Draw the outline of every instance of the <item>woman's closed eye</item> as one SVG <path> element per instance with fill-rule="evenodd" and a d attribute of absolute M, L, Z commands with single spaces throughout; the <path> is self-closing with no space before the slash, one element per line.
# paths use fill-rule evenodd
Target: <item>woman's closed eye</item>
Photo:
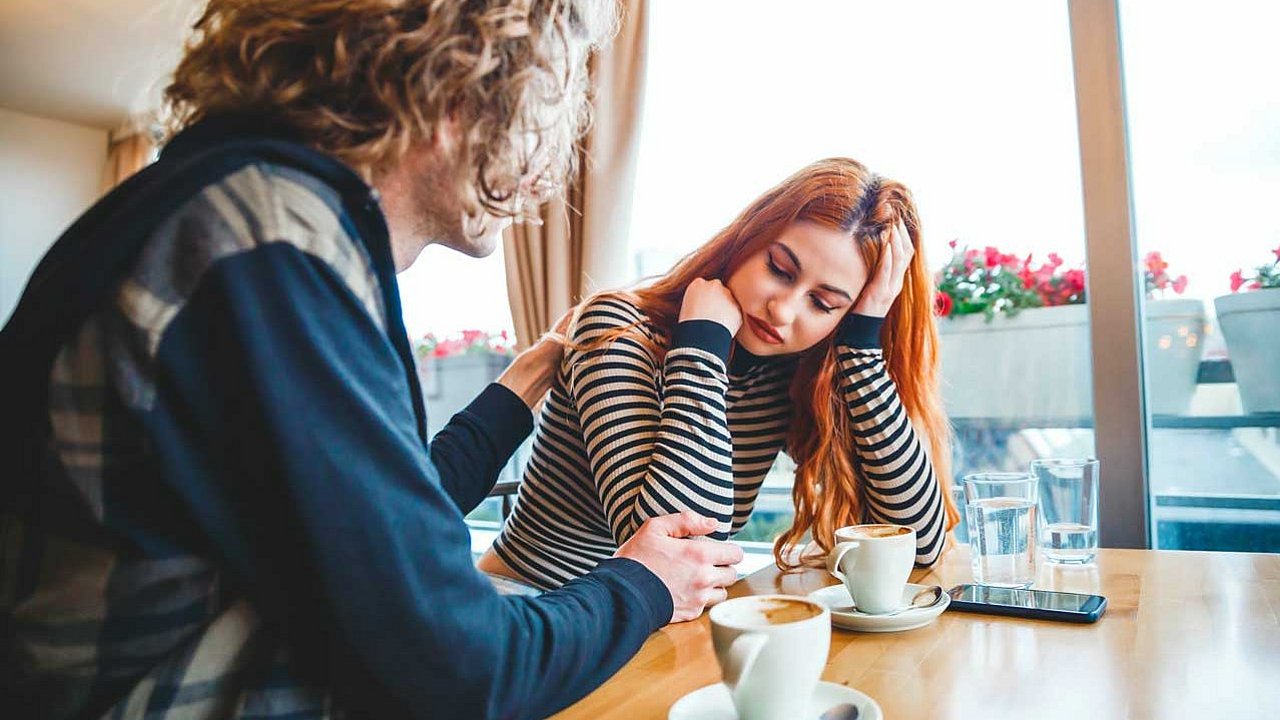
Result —
<path fill-rule="evenodd" d="M 794 279 L 793 275 L 776 264 L 771 257 L 767 261 L 767 265 L 771 273 L 783 280 L 790 282 Z"/>
<path fill-rule="evenodd" d="M 772 274 L 787 283 L 794 282 L 794 275 L 776 263 L 771 256 L 767 256 L 766 264 L 769 270 Z M 834 306 L 827 305 L 818 295 L 814 294 L 810 296 L 810 301 L 815 309 L 825 314 L 829 314 L 835 310 Z"/>
<path fill-rule="evenodd" d="M 834 311 L 834 307 L 826 305 L 817 295 L 810 295 L 811 301 L 815 308 L 824 314 L 828 314 Z"/>

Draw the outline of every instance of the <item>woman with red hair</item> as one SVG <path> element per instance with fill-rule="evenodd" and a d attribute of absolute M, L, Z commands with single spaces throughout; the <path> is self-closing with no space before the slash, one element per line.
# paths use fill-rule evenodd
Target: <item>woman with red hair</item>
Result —
<path fill-rule="evenodd" d="M 921 250 L 919 217 L 908 189 L 850 159 L 834 158 L 807 166 L 753 202 L 729 226 L 655 282 L 635 290 L 605 292 L 588 299 L 576 313 L 559 375 L 539 418 L 534 447 L 514 510 L 494 546 L 480 561 L 481 569 L 551 589 L 585 573 L 612 553 L 649 517 L 687 509 L 720 522 L 713 539 L 728 539 L 746 523 L 766 474 L 782 449 L 796 462 L 794 524 L 775 541 L 775 561 L 786 570 L 806 562 L 791 551 L 808 537 L 828 551 L 836 528 L 867 521 L 909 525 L 917 529 L 917 565 L 935 563 L 958 516 L 949 491 L 949 428 L 937 390 L 937 333 L 933 316 L 934 290 Z"/>

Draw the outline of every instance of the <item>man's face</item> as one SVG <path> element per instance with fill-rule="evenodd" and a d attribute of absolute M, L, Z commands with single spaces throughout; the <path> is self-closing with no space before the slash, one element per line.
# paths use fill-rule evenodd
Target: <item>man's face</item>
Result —
<path fill-rule="evenodd" d="M 586 38 L 570 37 L 567 49 L 555 53 L 557 62 L 566 61 L 571 64 L 570 90 L 565 102 L 528 107 L 528 127 L 543 128 L 539 133 L 528 132 L 519 140 L 513 152 L 526 159 L 521 165 L 530 169 L 515 181 L 517 186 L 511 205 L 498 212 L 482 210 L 477 216 L 466 213 L 468 204 L 460 194 L 460 184 L 454 179 L 474 174 L 474 167 L 463 167 L 459 145 L 463 134 L 456 121 L 445 122 L 437 131 L 437 137 L 411 154 L 392 175 L 400 178 L 400 182 L 388 181 L 383 188 L 384 209 L 393 225 L 393 241 L 401 246 L 410 263 L 426 244 L 440 244 L 472 257 L 485 257 L 495 250 L 504 230 L 523 212 L 536 216 L 537 205 L 556 194 L 561 185 L 560 168 L 566 165 L 563 154 L 575 152 L 572 135 L 578 118 L 576 107 L 586 102 L 585 86 L 586 58 L 591 45 Z M 398 223 L 402 239 L 396 240 L 394 229 Z M 407 196 L 409 202 L 394 202 Z"/>

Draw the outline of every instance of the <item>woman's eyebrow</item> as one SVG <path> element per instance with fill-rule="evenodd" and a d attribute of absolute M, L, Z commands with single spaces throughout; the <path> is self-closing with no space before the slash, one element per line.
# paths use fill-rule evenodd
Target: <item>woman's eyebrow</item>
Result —
<path fill-rule="evenodd" d="M 793 251 L 784 243 L 777 242 L 774 244 L 783 251 L 788 256 L 798 272 L 802 270 L 802 265 Z M 829 284 L 823 283 L 818 286 L 819 288 L 835 294 L 841 295 L 851 303 L 853 299 L 849 293 L 839 288 Z"/>
<path fill-rule="evenodd" d="M 843 296 L 847 301 L 853 302 L 850 294 L 843 290 L 834 286 L 827 284 L 821 284 L 818 288 Z"/>

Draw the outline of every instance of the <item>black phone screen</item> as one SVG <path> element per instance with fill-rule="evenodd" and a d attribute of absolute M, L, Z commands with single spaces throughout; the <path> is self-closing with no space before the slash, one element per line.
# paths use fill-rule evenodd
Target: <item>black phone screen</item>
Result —
<path fill-rule="evenodd" d="M 1029 609 L 1036 609 L 1060 612 L 1084 612 L 1087 605 L 1097 602 L 1096 596 L 1083 594 L 1008 588 L 974 585 L 964 585 L 952 590 L 953 599 L 971 603 Z"/>

